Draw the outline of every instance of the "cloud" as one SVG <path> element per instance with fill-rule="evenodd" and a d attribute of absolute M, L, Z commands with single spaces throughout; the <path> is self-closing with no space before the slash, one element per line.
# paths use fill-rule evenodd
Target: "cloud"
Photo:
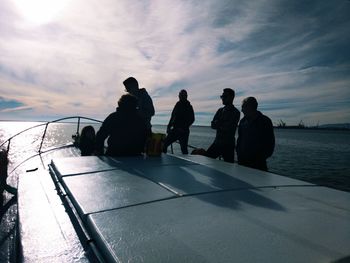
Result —
<path fill-rule="evenodd" d="M 10 0 L 5 0 L 0 9 L 0 32 L 2 39 L 0 46 L 0 89 L 2 97 L 22 103 L 31 110 L 24 117 L 53 116 L 51 117 L 79 114 L 101 119 L 114 110 L 118 99 L 125 91 L 121 81 L 130 76 L 134 76 L 153 98 L 156 110 L 153 123 L 167 123 L 180 89 L 186 89 L 192 104 L 198 116 L 196 124 L 209 124 L 213 115 L 221 104 L 219 97 L 223 88 L 230 87 L 236 90 L 235 105 L 239 108 L 242 99 L 247 96 L 257 96 L 261 110 L 276 120 L 283 119 L 289 123 L 298 123 L 301 119 L 312 122 L 316 119 L 321 123 L 334 122 L 334 118 L 341 122 L 350 122 L 347 103 L 350 99 L 349 83 L 350 67 L 350 54 L 347 50 L 350 43 L 350 4 L 346 1 L 320 1 L 296 2 L 271 0 L 247 1 L 212 0 L 174 1 L 161 0 L 155 1 L 123 1 L 103 0 L 71 1 L 49 22 L 41 24 L 29 23 Z"/>

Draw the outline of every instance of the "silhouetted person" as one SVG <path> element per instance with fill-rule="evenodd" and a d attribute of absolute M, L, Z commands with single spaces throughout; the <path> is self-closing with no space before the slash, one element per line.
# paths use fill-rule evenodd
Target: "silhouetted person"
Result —
<path fill-rule="evenodd" d="M 137 80 L 133 77 L 130 77 L 125 80 L 124 81 L 123 83 L 127 92 L 135 96 L 138 100 L 138 107 L 140 116 L 141 116 L 145 119 L 147 126 L 148 124 L 149 129 L 151 129 L 151 119 L 152 117 L 155 113 L 153 102 L 151 98 L 147 92 L 145 88 L 139 89 L 139 85 Z"/>
<path fill-rule="evenodd" d="M 0 149 L 0 204 L 2 207 L 3 201 L 3 193 L 5 190 L 10 193 L 15 195 L 17 193 L 17 189 L 8 185 L 7 183 L 8 171 L 8 166 L 9 162 L 8 157 L 8 152 L 4 149 Z"/>
<path fill-rule="evenodd" d="M 257 110 L 258 106 L 257 100 L 253 97 L 244 98 L 242 105 L 242 111 L 244 116 L 240 122 L 238 130 L 237 148 L 238 164 L 262 170 L 267 171 L 266 159 L 271 156 L 274 150 L 275 140 L 272 122 L 269 118 Z"/>
<path fill-rule="evenodd" d="M 82 130 L 79 142 L 79 148 L 81 151 L 81 156 L 88 156 L 93 155 L 93 154 L 95 150 L 95 129 L 92 127 L 94 126 L 88 125 L 90 126 L 85 126 Z"/>
<path fill-rule="evenodd" d="M 235 96 L 234 90 L 229 88 L 225 88 L 221 97 L 224 107 L 220 108 L 216 113 L 211 123 L 211 128 L 216 130 L 216 136 L 214 141 L 211 145 L 206 152 L 206 156 L 213 158 L 218 158 L 216 157 L 223 156 L 224 161 L 234 163 L 235 141 L 235 134 L 236 130 L 240 117 L 240 113 L 238 109 L 233 105 L 233 101 Z"/>
<path fill-rule="evenodd" d="M 96 135 L 96 154 L 103 154 L 104 144 L 105 139 L 108 137 L 106 155 L 115 156 L 121 156 L 140 155 L 144 150 L 145 142 L 148 130 L 145 120 L 138 114 L 138 110 L 137 108 L 138 102 L 136 97 L 130 94 L 124 94 L 119 100 L 117 109 L 106 118 Z"/>
<path fill-rule="evenodd" d="M 195 119 L 193 107 L 187 99 L 187 91 L 182 89 L 179 93 L 179 100 L 176 104 L 172 112 L 170 120 L 167 126 L 167 136 L 164 142 L 163 152 L 167 153 L 166 152 L 168 146 L 178 139 L 181 147 L 182 154 L 188 154 L 188 142 L 190 131 L 189 127 L 191 126 Z"/>

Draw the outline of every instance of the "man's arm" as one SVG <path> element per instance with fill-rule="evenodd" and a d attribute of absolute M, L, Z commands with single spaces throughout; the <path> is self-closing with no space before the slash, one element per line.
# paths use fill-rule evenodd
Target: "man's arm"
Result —
<path fill-rule="evenodd" d="M 169 132 L 173 126 L 174 124 L 174 122 L 176 115 L 177 104 L 176 104 L 173 109 L 171 115 L 171 117 L 167 126 L 167 133 L 169 133 Z"/>
<path fill-rule="evenodd" d="M 214 117 L 211 123 L 211 128 L 217 130 L 215 129 L 219 129 L 221 125 L 220 123 L 220 119 L 222 111 L 221 107 L 216 113 L 214 116 Z"/>
<path fill-rule="evenodd" d="M 189 121 L 189 125 L 187 126 L 190 126 L 194 123 L 195 119 L 194 110 L 191 104 L 190 106 L 190 110 L 189 117 L 190 115 Z"/>
<path fill-rule="evenodd" d="M 266 159 L 272 155 L 274 151 L 275 143 L 275 139 L 272 121 L 267 117 L 265 117 L 264 120 L 264 132 L 263 130 L 264 138 L 264 146 L 263 148 L 264 152 L 264 156 Z"/>
<path fill-rule="evenodd" d="M 104 152 L 104 143 L 105 139 L 109 136 L 110 132 L 110 128 L 111 124 L 112 114 L 110 114 L 104 121 L 101 126 L 99 130 L 96 134 L 96 140 L 95 147 L 97 155 L 102 155 Z"/>
<path fill-rule="evenodd" d="M 152 117 L 153 115 L 154 117 L 155 111 L 152 99 L 151 98 L 147 92 L 145 97 L 144 95 L 143 109 L 147 115 L 148 116 Z"/>
<path fill-rule="evenodd" d="M 223 111 L 223 116 L 218 124 L 218 128 L 216 129 L 220 129 L 222 131 L 227 132 L 232 131 L 236 131 L 240 117 L 240 112 L 235 110 L 229 111 Z"/>

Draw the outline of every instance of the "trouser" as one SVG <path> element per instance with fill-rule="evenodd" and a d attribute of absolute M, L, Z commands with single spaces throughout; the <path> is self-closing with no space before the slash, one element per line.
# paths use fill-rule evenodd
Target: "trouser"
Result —
<path fill-rule="evenodd" d="M 250 160 L 239 158 L 238 159 L 238 164 L 252 168 L 257 169 L 264 171 L 268 171 L 266 160 Z"/>
<path fill-rule="evenodd" d="M 208 148 L 208 149 L 206 152 L 206 156 L 215 159 L 221 155 L 225 162 L 235 163 L 234 162 L 234 158 L 235 146 L 234 144 L 230 144 L 222 145 L 215 142 Z"/>
<path fill-rule="evenodd" d="M 179 140 L 181 151 L 184 154 L 188 154 L 188 145 L 189 133 L 190 133 L 189 129 L 180 129 L 182 130 L 177 129 L 173 129 L 171 130 L 170 130 L 164 142 L 163 151 L 164 152 L 166 152 L 168 146 L 177 140 Z"/>

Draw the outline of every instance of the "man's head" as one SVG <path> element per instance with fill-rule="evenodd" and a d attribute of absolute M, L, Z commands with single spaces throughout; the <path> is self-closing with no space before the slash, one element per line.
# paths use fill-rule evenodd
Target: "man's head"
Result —
<path fill-rule="evenodd" d="M 257 98 L 252 97 L 248 97 L 244 99 L 242 103 L 242 111 L 245 116 L 249 118 L 250 117 L 254 115 L 257 111 L 258 103 L 256 99 Z"/>
<path fill-rule="evenodd" d="M 225 88 L 224 90 L 223 88 L 223 93 L 220 97 L 222 100 L 223 105 L 228 105 L 232 104 L 235 96 L 235 94 L 234 90 L 229 88 Z"/>
<path fill-rule="evenodd" d="M 127 78 L 127 79 L 123 81 L 123 83 L 127 92 L 135 95 L 139 89 L 138 81 L 133 77 L 131 77 Z"/>
<path fill-rule="evenodd" d="M 134 96 L 130 94 L 126 94 L 122 95 L 118 102 L 118 109 L 124 110 L 127 111 L 134 111 L 137 109 L 138 103 L 138 99 Z"/>
<path fill-rule="evenodd" d="M 179 100 L 182 101 L 188 100 L 187 99 L 187 91 L 183 89 L 183 90 L 180 91 L 178 97 L 179 95 Z"/>

